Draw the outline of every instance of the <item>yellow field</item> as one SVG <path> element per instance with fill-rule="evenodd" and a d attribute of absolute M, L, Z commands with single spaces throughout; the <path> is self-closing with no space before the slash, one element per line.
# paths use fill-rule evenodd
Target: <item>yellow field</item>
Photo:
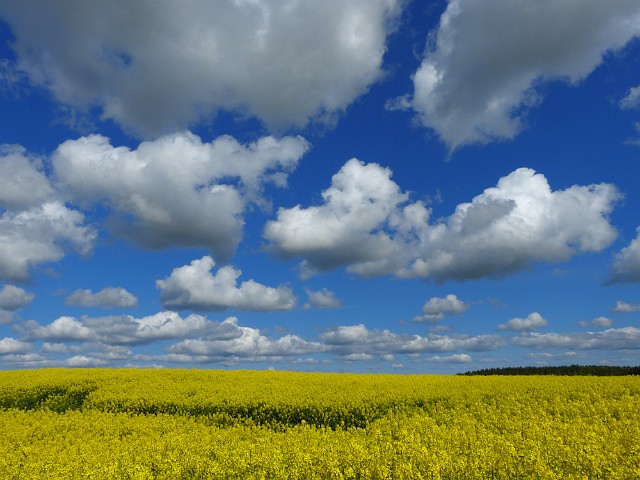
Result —
<path fill-rule="evenodd" d="M 320 374 L 276 372 L 170 370 L 43 370 L 0 372 L 0 479 L 92 478 L 97 479 L 318 478 L 501 479 L 640 479 L 640 377 L 474 377 Z"/>

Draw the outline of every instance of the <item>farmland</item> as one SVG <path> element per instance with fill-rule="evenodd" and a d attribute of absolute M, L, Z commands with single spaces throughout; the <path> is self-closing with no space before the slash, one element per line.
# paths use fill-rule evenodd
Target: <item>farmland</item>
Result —
<path fill-rule="evenodd" d="M 446 479 L 526 478 L 625 479 L 640 478 L 640 376 L 605 377 L 513 376 L 488 377 L 328 374 L 258 371 L 77 369 L 75 370 L 0 371 L 0 478 L 15 479 L 65 478 L 195 479 L 216 478 L 407 478 Z"/>

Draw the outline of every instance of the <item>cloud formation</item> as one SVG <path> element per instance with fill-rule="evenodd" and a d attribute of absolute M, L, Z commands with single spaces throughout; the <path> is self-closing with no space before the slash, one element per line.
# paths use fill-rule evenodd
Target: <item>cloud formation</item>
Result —
<path fill-rule="evenodd" d="M 251 279 L 241 283 L 238 287 L 237 280 L 243 272 L 231 266 L 220 267 L 214 275 L 210 272 L 216 264 L 211 257 L 206 256 L 199 259 L 193 260 L 190 265 L 175 268 L 167 279 L 155 281 L 161 292 L 161 299 L 164 307 L 177 310 L 188 309 L 200 311 L 223 310 L 230 308 L 259 311 L 290 310 L 295 307 L 296 299 L 290 288 L 283 286 L 275 288 L 260 284 Z"/>
<path fill-rule="evenodd" d="M 451 364 L 464 363 L 468 363 L 472 361 L 472 357 L 467 354 L 452 354 L 454 355 L 442 356 L 438 356 L 438 355 L 427 358 L 426 361 L 432 363 L 447 363 Z"/>
<path fill-rule="evenodd" d="M 296 335 L 286 335 L 277 339 L 271 339 L 261 334 L 260 330 L 248 327 L 239 326 L 236 317 L 229 317 L 222 323 L 238 333 L 234 338 L 224 339 L 187 339 L 173 345 L 168 349 L 171 354 L 187 355 L 188 361 L 198 361 L 197 357 L 206 362 L 243 358 L 258 361 L 271 357 L 302 355 L 326 351 L 326 347 L 320 343 L 307 341 Z"/>
<path fill-rule="evenodd" d="M 614 322 L 610 319 L 603 316 L 601 316 L 596 318 L 591 321 L 580 321 L 578 324 L 582 327 L 588 327 L 607 328 L 612 326 Z"/>
<path fill-rule="evenodd" d="M 74 363 L 92 365 L 122 365 L 130 362 L 159 364 L 211 363 L 234 364 L 269 361 L 290 363 L 327 361 L 332 362 L 376 361 L 397 362 L 399 356 L 407 356 L 407 361 L 454 364 L 467 363 L 472 360 L 470 353 L 495 351 L 510 345 L 538 351 L 559 349 L 612 351 L 619 350 L 637 350 L 640 346 L 640 329 L 629 327 L 592 332 L 536 333 L 530 331 L 534 324 L 541 324 L 533 314 L 518 322 L 512 321 L 509 330 L 521 331 L 516 335 L 415 335 L 368 328 L 363 324 L 339 326 L 326 330 L 315 340 L 291 334 L 273 337 L 256 328 L 240 325 L 236 317 L 230 317 L 219 323 L 195 314 L 183 317 L 174 312 L 164 311 L 147 317 L 135 318 L 127 315 L 99 317 L 60 317 L 45 326 L 33 321 L 24 322 L 20 329 L 23 337 L 0 340 L 0 361 L 7 365 L 36 366 L 68 366 Z M 163 341 L 165 353 L 148 353 L 148 345 Z M 530 353 L 529 358 L 553 358 L 558 353 Z M 599 318 L 595 323 L 605 325 Z"/>
<path fill-rule="evenodd" d="M 334 292 L 327 289 L 328 288 L 324 288 L 319 291 L 313 291 L 309 289 L 306 289 L 308 299 L 304 306 L 305 309 L 316 308 L 337 308 L 342 306 L 342 301 L 336 296 Z"/>
<path fill-rule="evenodd" d="M 15 355 L 26 354 L 32 351 L 32 346 L 28 343 L 20 341 L 10 337 L 6 337 L 0 340 L 0 355 Z"/>
<path fill-rule="evenodd" d="M 47 88 L 58 102 L 84 112 L 97 105 L 102 119 L 110 119 L 143 136 L 158 135 L 185 128 L 224 109 L 259 118 L 272 128 L 306 125 L 310 121 L 329 123 L 383 74 L 382 59 L 386 49 L 386 40 L 400 11 L 400 0 L 358 0 L 347 2 L 341 0 L 282 2 L 276 0 L 211 2 L 200 0 L 180 2 L 145 0 L 134 2 L 107 3 L 99 7 L 76 0 L 65 0 L 54 4 L 46 1 L 5 3 L 0 6 L 0 14 L 9 24 L 16 38 L 14 49 L 17 59 L 16 69 L 26 73 L 33 84 Z"/>
<path fill-rule="evenodd" d="M 640 228 L 637 228 L 638 234 L 635 239 L 631 241 L 629 245 L 624 248 L 615 255 L 610 278 L 608 283 L 635 283 L 640 282 Z"/>
<path fill-rule="evenodd" d="M 498 330 L 510 330 L 522 332 L 531 332 L 541 327 L 547 326 L 548 322 L 537 312 L 533 312 L 525 318 L 513 318 L 503 324 L 498 325 Z"/>
<path fill-rule="evenodd" d="M 466 311 L 470 307 L 458 298 L 455 294 L 450 294 L 445 297 L 434 297 L 428 300 L 424 305 L 422 309 L 423 315 L 414 317 L 414 322 L 436 322 L 443 319 L 447 314 L 452 315 L 460 314 Z"/>
<path fill-rule="evenodd" d="M 87 254 L 91 252 L 96 236 L 95 230 L 84 225 L 84 216 L 79 212 L 68 208 L 59 202 L 48 202 L 27 210 L 17 211 L 5 211 L 0 217 L 0 276 L 13 281 L 27 281 L 30 268 L 45 262 L 51 262 L 61 259 L 69 248 L 77 251 L 82 254 Z"/>
<path fill-rule="evenodd" d="M 69 295 L 65 302 L 68 305 L 90 307 L 117 308 L 136 307 L 139 303 L 135 296 L 123 288 L 119 287 L 107 287 L 94 294 L 91 290 L 85 289 L 80 289 L 76 290 Z"/>
<path fill-rule="evenodd" d="M 285 185 L 288 173 L 296 167 L 299 160 L 310 146 L 302 137 L 264 137 L 250 144 L 242 145 L 230 136 L 222 136 L 209 143 L 203 143 L 199 137 L 188 132 L 184 132 L 141 143 L 135 151 L 125 147 L 113 147 L 105 136 L 95 135 L 65 142 L 53 153 L 52 160 L 56 177 L 67 195 L 84 207 L 99 203 L 107 205 L 112 214 L 108 224 L 112 232 L 125 237 L 146 248 L 158 249 L 173 246 L 199 246 L 209 248 L 215 257 L 225 262 L 232 256 L 241 237 L 243 224 L 242 215 L 248 202 L 262 204 L 261 193 L 265 184 Z"/>
<path fill-rule="evenodd" d="M 500 179 L 496 187 L 487 189 L 470 202 L 458 205 L 450 218 L 430 224 L 431 211 L 422 202 L 408 203 L 408 197 L 391 178 L 391 171 L 376 164 L 367 164 L 352 158 L 333 176 L 331 187 L 322 193 L 323 204 L 304 208 L 299 205 L 289 209 L 280 208 L 275 219 L 266 224 L 263 235 L 272 251 L 285 258 L 302 257 L 301 270 L 304 276 L 345 266 L 351 272 L 363 277 L 395 273 L 398 277 L 443 280 L 462 280 L 501 276 L 519 271 L 538 261 L 557 263 L 567 260 L 579 252 L 600 251 L 612 243 L 618 234 L 608 221 L 608 215 L 621 195 L 612 184 L 573 186 L 561 191 L 553 191 L 544 176 L 526 168 L 519 169 Z"/>
<path fill-rule="evenodd" d="M 483 351 L 493 350 L 505 345 L 504 339 L 497 335 L 462 336 L 458 337 L 449 336 L 431 335 L 425 337 L 418 335 L 399 334 L 386 330 L 381 331 L 369 329 L 363 324 L 348 326 L 340 326 L 323 333 L 321 337 L 324 343 L 330 347 L 332 352 L 342 355 L 348 355 L 360 353 L 375 355 L 404 354 L 432 353 L 441 352 L 451 352 L 456 350 Z"/>
<path fill-rule="evenodd" d="M 634 109 L 640 107 L 640 86 L 636 86 L 638 87 L 633 87 L 629 89 L 626 96 L 621 100 L 619 104 L 622 109 Z"/>
<path fill-rule="evenodd" d="M 41 159 L 28 154 L 22 147 L 14 145 L 0 145 L 0 277 L 13 281 L 27 281 L 31 268 L 42 263 L 60 260 L 68 250 L 75 250 L 82 254 L 88 254 L 92 249 L 96 234 L 92 227 L 84 225 L 85 219 L 83 214 L 66 206 L 43 172 Z"/>
<path fill-rule="evenodd" d="M 7 210 L 16 211 L 26 210 L 50 201 L 59 200 L 58 196 L 50 184 L 49 180 L 42 171 L 42 160 L 29 154 L 23 147 L 16 145 L 0 145 L 0 205 Z"/>
<path fill-rule="evenodd" d="M 609 329 L 597 332 L 582 332 L 562 334 L 556 333 L 530 333 L 515 337 L 511 341 L 512 344 L 523 347 L 536 349 L 563 348 L 581 350 L 589 350 L 598 349 L 609 350 L 632 349 L 636 350 L 640 348 L 640 329 L 633 327 L 625 327 L 617 329 Z"/>
<path fill-rule="evenodd" d="M 640 311 L 640 304 L 630 304 L 626 302 L 622 301 L 617 301 L 615 306 L 612 311 L 616 313 L 629 313 L 633 312 Z"/>
<path fill-rule="evenodd" d="M 356 159 L 351 159 L 332 178 L 331 187 L 322 192 L 323 205 L 304 208 L 298 205 L 290 209 L 279 208 L 276 220 L 267 223 L 264 230 L 264 237 L 271 242 L 270 248 L 282 257 L 304 257 L 304 270 L 309 274 L 315 271 L 326 271 L 345 265 L 363 264 L 378 265 L 384 270 L 389 270 L 388 260 L 397 258 L 399 246 L 383 229 L 400 204 L 406 201 L 408 196 L 400 192 L 399 186 L 390 180 L 391 171 L 374 163 L 367 165 Z"/>
<path fill-rule="evenodd" d="M 33 293 L 28 292 L 21 288 L 13 285 L 5 284 L 0 289 L 0 324 L 5 324 L 10 322 L 14 319 L 16 311 L 30 303 L 35 296 Z"/>
<path fill-rule="evenodd" d="M 186 338 L 196 336 L 203 336 L 216 339 L 220 338 L 225 339 L 234 338 L 238 333 L 227 325 L 211 321 L 204 317 L 193 314 L 184 318 L 175 312 L 165 311 L 156 314 L 140 318 L 136 318 L 129 315 L 98 317 L 83 316 L 79 319 L 67 316 L 60 317 L 46 325 L 40 325 L 35 322 L 27 322 L 25 338 L 33 340 L 42 340 L 48 342 L 97 342 L 104 345 L 139 345 L 161 340 Z"/>
<path fill-rule="evenodd" d="M 562 80 L 574 84 L 587 76 L 602 62 L 602 58 L 608 51 L 620 48 L 640 33 L 640 7 L 635 0 L 623 0 L 613 3 L 598 0 L 568 1 L 543 0 L 532 3 L 527 0 L 490 0 L 484 1 L 450 0 L 420 67 L 415 73 L 413 98 L 405 101 L 417 111 L 423 124 L 433 129 L 451 149 L 474 143 L 483 143 L 516 137 L 525 124 L 524 116 L 527 110 L 542 100 L 537 86 L 542 82 Z M 627 104 L 634 98 L 627 97 Z"/>

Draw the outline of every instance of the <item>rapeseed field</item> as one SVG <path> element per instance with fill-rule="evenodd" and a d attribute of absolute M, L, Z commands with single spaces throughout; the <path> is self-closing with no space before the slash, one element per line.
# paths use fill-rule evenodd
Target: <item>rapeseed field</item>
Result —
<path fill-rule="evenodd" d="M 0 371 L 0 479 L 625 479 L 640 479 L 640 376 L 602 377 L 511 376 L 489 377 L 328 374 L 256 371 L 78 369 L 76 370 Z"/>

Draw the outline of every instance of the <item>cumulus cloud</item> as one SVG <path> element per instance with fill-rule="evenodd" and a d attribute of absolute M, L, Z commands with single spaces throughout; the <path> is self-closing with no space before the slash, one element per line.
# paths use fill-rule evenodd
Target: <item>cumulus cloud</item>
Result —
<path fill-rule="evenodd" d="M 106 365 L 108 363 L 106 361 L 95 358 L 82 355 L 77 355 L 69 358 L 64 361 L 64 365 L 68 367 L 75 368 L 84 368 L 102 366 Z"/>
<path fill-rule="evenodd" d="M 462 336 L 456 337 L 450 336 L 430 335 L 426 337 L 418 335 L 399 334 L 386 330 L 371 330 L 362 324 L 350 326 L 340 326 L 323 333 L 321 338 L 325 344 L 329 346 L 332 352 L 342 355 L 347 355 L 355 353 L 360 353 L 381 355 L 390 354 L 409 354 L 447 352 L 458 350 L 481 351 L 493 350 L 505 345 L 504 339 L 497 335 Z"/>
<path fill-rule="evenodd" d="M 601 316 L 596 318 L 591 321 L 580 321 L 578 324 L 582 327 L 600 327 L 604 328 L 611 327 L 614 322 L 610 319 L 606 317 Z"/>
<path fill-rule="evenodd" d="M 503 275 L 524 269 L 534 261 L 557 262 L 567 261 L 578 252 L 601 251 L 616 238 L 617 233 L 607 219 L 620 195 L 614 185 L 604 184 L 571 187 L 553 192 L 544 176 L 526 168 L 521 168 L 500 179 L 496 187 L 489 188 L 468 203 L 458 205 L 454 213 L 445 222 L 428 229 L 426 238 L 419 247 L 419 256 L 408 269 L 399 273 L 403 276 L 434 277 L 438 280 L 453 279 L 461 280 Z"/>
<path fill-rule="evenodd" d="M 296 335 L 286 335 L 277 339 L 271 339 L 263 335 L 260 330 L 249 327 L 239 326 L 236 317 L 229 317 L 222 324 L 236 331 L 239 335 L 229 339 L 186 339 L 170 347 L 168 351 L 172 354 L 185 355 L 189 357 L 202 357 L 200 361 L 213 361 L 228 358 L 248 358 L 258 360 L 268 357 L 302 355 L 322 352 L 326 350 L 325 346 L 320 343 L 307 341 Z"/>
<path fill-rule="evenodd" d="M 27 210 L 17 211 L 5 211 L 0 217 L 0 276 L 10 280 L 19 281 L 27 280 L 30 268 L 39 264 L 58 260 L 64 256 L 65 250 L 71 248 L 82 254 L 87 254 L 92 250 L 96 235 L 93 229 L 84 225 L 84 217 L 80 212 L 70 209 L 58 201 L 45 203 Z"/>
<path fill-rule="evenodd" d="M 46 325 L 40 325 L 33 321 L 27 322 L 25 338 L 30 339 L 43 340 L 49 342 L 96 342 L 106 345 L 129 345 L 144 344 L 160 340 L 188 338 L 194 336 L 217 339 L 231 339 L 238 335 L 236 329 L 228 324 L 211 321 L 204 317 L 193 314 L 183 318 L 175 312 L 167 311 L 140 318 L 136 318 L 129 315 L 98 317 L 83 316 L 79 319 L 67 316 L 61 317 Z"/>
<path fill-rule="evenodd" d="M 465 0 L 450 0 L 420 67 L 414 75 L 414 97 L 403 101 L 417 111 L 423 124 L 435 130 L 442 140 L 452 149 L 468 144 L 514 138 L 524 128 L 526 111 L 541 101 L 541 95 L 536 87 L 542 82 L 560 80 L 574 84 L 587 76 L 602 62 L 602 58 L 608 51 L 620 48 L 640 33 L 640 7 L 635 0 L 624 0 L 613 3 L 598 0 L 568 1 L 489 0 L 481 2 Z"/>
<path fill-rule="evenodd" d="M 564 348 L 580 350 L 612 350 L 629 349 L 636 350 L 640 348 L 640 329 L 633 327 L 626 327 L 617 329 L 609 329 L 597 332 L 585 332 L 561 334 L 557 333 L 530 333 L 519 336 L 512 339 L 511 343 L 518 346 L 537 349 L 558 348 Z"/>
<path fill-rule="evenodd" d="M 633 312 L 640 311 L 640 304 L 630 304 L 626 302 L 622 301 L 617 301 L 615 306 L 612 311 L 616 313 L 628 313 Z"/>
<path fill-rule="evenodd" d="M 0 145 L 0 206 L 12 211 L 28 209 L 42 204 L 48 201 L 56 200 L 57 196 L 48 179 L 42 171 L 42 162 L 39 158 L 29 155 L 23 147 L 16 145 Z"/>
<path fill-rule="evenodd" d="M 511 319 L 506 323 L 498 325 L 498 330 L 510 330 L 524 332 L 530 332 L 535 330 L 548 324 L 547 320 L 542 317 L 538 312 L 533 312 L 525 318 L 515 318 Z"/>
<path fill-rule="evenodd" d="M 290 209 L 280 208 L 276 220 L 267 223 L 264 230 L 264 237 L 271 242 L 271 249 L 283 257 L 305 257 L 304 270 L 309 273 L 316 271 L 325 271 L 346 265 L 358 265 L 361 271 L 378 269 L 389 270 L 388 262 L 396 258 L 400 252 L 400 247 L 383 229 L 397 209 L 408 198 L 391 179 L 391 170 L 374 163 L 367 165 L 356 159 L 351 159 L 332 178 L 331 187 L 322 193 L 323 205 L 304 208 L 298 205 Z"/>
<path fill-rule="evenodd" d="M 500 179 L 496 187 L 487 189 L 468 203 L 460 204 L 449 218 L 435 223 L 430 222 L 431 211 L 422 202 L 408 203 L 408 197 L 391 178 L 391 171 L 376 164 L 367 164 L 353 158 L 346 163 L 332 179 L 331 187 L 322 193 L 323 204 L 304 208 L 299 205 L 289 209 L 280 208 L 276 219 L 266 224 L 263 235 L 270 242 L 269 249 L 286 258 L 302 257 L 301 271 L 306 275 L 346 266 L 349 271 L 362 276 L 370 276 L 393 273 L 402 278 L 432 278 L 438 281 L 474 279 L 489 276 L 500 276 L 522 270 L 535 261 L 565 262 L 578 252 L 601 251 L 618 236 L 607 217 L 620 195 L 616 188 L 609 184 L 570 187 L 564 190 L 553 191 L 544 176 L 526 168 L 519 169 Z"/>
<path fill-rule="evenodd" d="M 194 134 L 184 132 L 141 143 L 135 151 L 125 147 L 113 147 L 105 136 L 95 135 L 68 141 L 60 145 L 52 157 L 56 177 L 68 195 L 76 202 L 85 207 L 97 203 L 105 203 L 113 213 L 108 224 L 112 231 L 130 239 L 147 248 L 164 248 L 172 246 L 201 246 L 209 248 L 218 259 L 229 260 L 241 237 L 243 224 L 242 215 L 248 202 L 262 203 L 261 192 L 265 184 L 272 183 L 283 187 L 287 178 L 309 146 L 302 137 L 264 137 L 250 144 L 242 145 L 230 136 L 222 136 L 209 143 L 204 143 Z"/>
<path fill-rule="evenodd" d="M 445 297 L 434 297 L 428 300 L 424 305 L 422 310 L 423 314 L 422 316 L 417 316 L 414 318 L 414 322 L 436 322 L 443 319 L 447 314 L 454 315 L 460 314 L 466 311 L 470 307 L 458 298 L 455 294 L 450 294 Z"/>
<path fill-rule="evenodd" d="M 0 310 L 10 311 L 13 312 L 25 306 L 31 302 L 35 296 L 34 294 L 26 291 L 22 288 L 6 284 L 0 290 Z"/>
<path fill-rule="evenodd" d="M 638 234 L 634 240 L 627 246 L 615 255 L 610 278 L 608 283 L 635 283 L 640 282 L 640 228 L 637 228 Z"/>
<path fill-rule="evenodd" d="M 31 344 L 17 340 L 13 338 L 9 337 L 4 337 L 0 342 L 0 355 L 16 355 L 27 354 L 31 352 L 32 348 Z"/>
<path fill-rule="evenodd" d="M 92 249 L 96 234 L 92 228 L 84 225 L 85 218 L 81 213 L 66 206 L 43 172 L 43 164 L 40 158 L 28 154 L 24 148 L 16 145 L 0 145 L 0 277 L 15 281 L 27 281 L 30 268 L 45 262 L 51 262 L 61 259 L 67 250 L 73 249 L 83 254 L 89 253 Z"/>
<path fill-rule="evenodd" d="M 456 364 L 461 363 L 468 363 L 472 361 L 472 357 L 467 354 L 453 354 L 455 355 L 441 356 L 436 356 L 430 357 L 426 359 L 427 362 L 436 363 L 452 363 Z"/>
<path fill-rule="evenodd" d="M 33 293 L 28 292 L 21 288 L 6 284 L 0 290 L 0 324 L 11 322 L 15 316 L 15 311 L 25 306 L 31 302 L 35 296 Z"/>
<path fill-rule="evenodd" d="M 19 69 L 27 74 L 32 83 L 49 89 L 57 101 L 85 112 L 98 105 L 103 119 L 111 119 L 141 135 L 157 135 L 181 129 L 222 109 L 260 118 L 270 127 L 304 126 L 310 121 L 328 123 L 383 75 L 382 61 L 386 48 L 386 40 L 400 11 L 400 0 L 341 0 L 282 2 L 276 0 L 211 2 L 200 0 L 181 2 L 147 0 L 97 5 L 75 0 L 66 0 L 53 4 L 47 1 L 2 3 L 0 14 L 9 24 L 16 38 L 13 45 Z"/>
<path fill-rule="evenodd" d="M 295 307 L 296 299 L 290 288 L 285 286 L 269 287 L 258 283 L 251 279 L 242 283 L 238 287 L 237 280 L 243 272 L 231 266 L 220 267 L 214 275 L 210 272 L 216 264 L 211 257 L 206 256 L 200 259 L 193 260 L 190 265 L 175 268 L 167 279 L 155 281 L 161 292 L 161 299 L 165 308 L 177 309 L 210 310 L 223 310 L 229 308 L 236 308 L 242 310 L 269 311 L 276 310 L 290 310 Z"/>
<path fill-rule="evenodd" d="M 134 307 L 138 305 L 138 301 L 136 297 L 122 287 L 107 287 L 94 294 L 91 290 L 85 289 L 79 289 L 74 291 L 65 301 L 66 304 L 76 306 L 112 308 L 117 307 Z"/>
<path fill-rule="evenodd" d="M 307 289 L 306 291 L 308 299 L 304 306 L 305 309 L 318 308 L 337 308 L 342 306 L 342 301 L 336 297 L 335 293 L 324 287 L 321 291 L 314 291 Z"/>

